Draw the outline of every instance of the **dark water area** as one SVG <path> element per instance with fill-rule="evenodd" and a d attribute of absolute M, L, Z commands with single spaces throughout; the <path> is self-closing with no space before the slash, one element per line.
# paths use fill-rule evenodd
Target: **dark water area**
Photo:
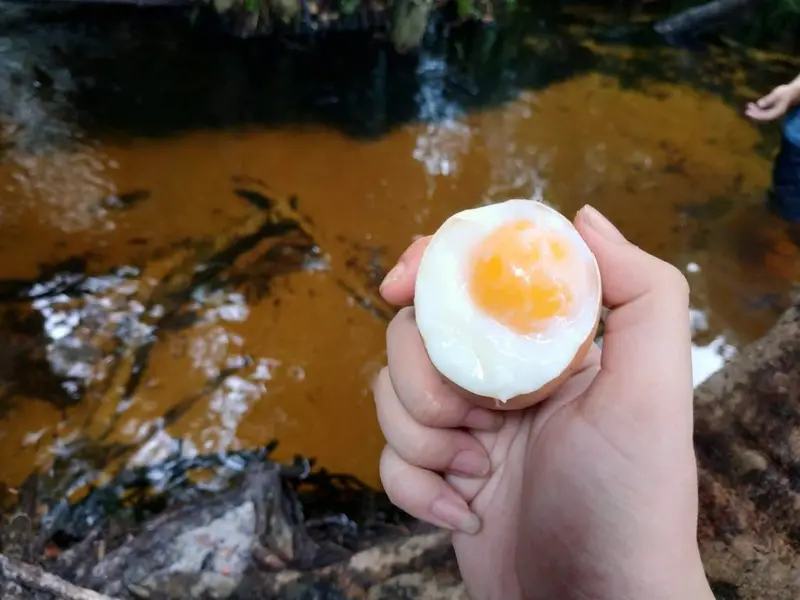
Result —
<path fill-rule="evenodd" d="M 397 54 L 375 31 L 298 35 L 241 40 L 193 22 L 189 11 L 183 8 L 90 7 L 43 11 L 33 18 L 15 19 L 6 49 L 9 71 L 29 65 L 39 95 L 66 109 L 79 127 L 95 135 L 167 136 L 200 129 L 325 125 L 359 137 L 376 137 L 410 121 L 447 119 L 447 107 L 453 105 L 464 111 L 495 107 L 516 97 L 523 90 L 537 90 L 584 73 L 597 72 L 615 76 L 622 86 L 638 86 L 644 78 L 685 83 L 738 101 L 732 75 L 711 47 L 696 45 L 678 59 L 652 29 L 652 20 L 615 27 L 597 19 L 597 13 L 560 13 L 554 8 L 520 12 L 502 22 L 453 28 L 438 20 L 431 25 L 422 53 Z M 778 83 L 794 66 L 790 59 L 746 73 L 752 85 L 762 88 Z M 614 47 L 638 48 L 637 55 L 623 57 L 602 56 L 586 46 L 587 38 Z M 420 96 L 433 86 L 441 88 L 441 102 L 421 110 Z M 529 36 L 537 36 L 537 47 L 524 43 Z"/>
<path fill-rule="evenodd" d="M 569 215 L 589 201 L 609 215 L 632 240 L 683 269 L 692 285 L 696 380 L 700 382 L 743 345 L 764 334 L 785 307 L 798 268 L 798 233 L 763 208 L 778 127 L 756 127 L 742 117 L 744 103 L 794 75 L 798 60 L 720 43 L 673 49 L 657 39 L 646 19 L 621 23 L 591 9 L 522 11 L 508 22 L 455 30 L 436 23 L 419 53 L 398 55 L 375 32 L 240 40 L 195 25 L 178 9 L 63 8 L 34 11 L 4 3 L 0 29 L 0 310 L 4 343 L 0 349 L 0 455 L 16 457 L 0 466 L 0 481 L 15 487 L 34 470 L 51 472 L 64 492 L 76 493 L 122 467 L 152 464 L 175 454 L 186 457 L 251 449 L 279 440 L 276 457 L 315 456 L 321 465 L 377 485 L 377 460 L 382 444 L 368 387 L 383 361 L 384 331 L 391 311 L 376 294 L 383 275 L 414 236 L 429 233 L 456 210 L 513 197 L 541 197 Z"/>
<path fill-rule="evenodd" d="M 416 53 L 400 56 L 372 32 L 241 40 L 192 24 L 186 9 L 110 9 L 92 8 L 59 12 L 46 23 L 36 21 L 15 26 L 14 38 L 26 40 L 16 48 L 27 56 L 19 64 L 30 62 L 37 52 L 41 55 L 34 75 L 43 94 L 68 95 L 70 116 L 83 128 L 99 135 L 167 136 L 200 129 L 226 129 L 258 126 L 277 127 L 321 124 L 358 137 L 377 137 L 404 123 L 445 118 L 450 104 L 466 110 L 502 104 L 525 88 L 538 88 L 594 67 L 593 55 L 574 41 L 549 50 L 547 55 L 537 55 L 519 43 L 531 28 L 493 26 L 466 27 L 448 36 L 441 25 L 430 32 L 425 53 L 429 65 L 420 64 Z M 442 101 L 421 114 L 419 95 L 430 85 L 441 87 Z M 542 33 L 553 29 L 541 24 Z"/>

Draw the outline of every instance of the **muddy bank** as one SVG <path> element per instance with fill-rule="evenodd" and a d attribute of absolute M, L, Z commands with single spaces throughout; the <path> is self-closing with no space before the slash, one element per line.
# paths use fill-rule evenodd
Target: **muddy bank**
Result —
<path fill-rule="evenodd" d="M 384 497 L 365 488 L 346 489 L 323 473 L 314 481 L 334 484 L 305 497 L 307 517 L 319 509 L 307 510 L 312 497 L 328 505 L 328 516 L 304 518 L 301 482 L 312 475 L 302 461 L 288 468 L 271 463 L 264 454 L 241 460 L 228 490 L 212 493 L 186 485 L 183 500 L 133 526 L 129 510 L 115 517 L 94 511 L 100 522 L 92 525 L 78 507 L 61 507 L 75 528 L 71 545 L 62 551 L 45 532 L 58 529 L 63 542 L 65 530 L 36 517 L 34 500 L 21 498 L 21 510 L 34 511 L 31 518 L 19 515 L 4 530 L 4 551 L 9 560 L 0 561 L 6 598 L 94 600 L 76 588 L 54 594 L 52 582 L 43 581 L 42 573 L 24 569 L 19 561 L 27 559 L 76 584 L 114 598 L 141 599 L 393 598 L 465 598 L 447 534 L 394 514 Z M 745 349 L 696 390 L 696 444 L 700 469 L 701 520 L 700 529 L 701 550 L 708 574 L 718 598 L 791 600 L 800 592 L 800 518 L 796 509 L 800 491 L 800 350 L 800 295 L 795 295 L 794 304 L 767 335 Z M 324 499 L 324 490 L 338 489 L 339 498 L 371 498 L 366 509 L 356 518 L 330 512 L 345 505 Z M 123 474 L 105 500 L 127 496 Z"/>

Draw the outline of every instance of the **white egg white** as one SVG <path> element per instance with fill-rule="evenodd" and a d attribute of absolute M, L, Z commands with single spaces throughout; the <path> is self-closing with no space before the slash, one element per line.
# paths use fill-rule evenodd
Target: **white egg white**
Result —
<path fill-rule="evenodd" d="M 504 202 L 463 211 L 448 218 L 433 236 L 422 258 L 415 286 L 415 305 L 416 321 L 429 357 L 437 370 L 455 384 L 473 393 L 504 402 L 523 394 L 535 392 L 562 374 L 570 365 L 581 347 L 594 330 L 600 308 L 600 276 L 595 257 L 570 221 L 553 208 L 534 200 L 509 200 Z M 476 306 L 469 293 L 468 280 L 473 250 L 485 237 L 504 224 L 526 219 L 569 242 L 571 250 L 585 260 L 586 270 L 571 275 L 570 285 L 577 298 L 574 309 L 569 315 L 552 319 L 544 331 L 523 335 L 501 324 Z"/>

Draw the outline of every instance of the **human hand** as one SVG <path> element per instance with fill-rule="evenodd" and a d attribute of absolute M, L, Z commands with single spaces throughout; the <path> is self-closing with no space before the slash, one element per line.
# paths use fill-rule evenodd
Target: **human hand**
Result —
<path fill-rule="evenodd" d="M 784 84 L 776 87 L 768 94 L 756 101 L 748 104 L 745 113 L 749 117 L 758 121 L 770 121 L 783 116 L 795 102 L 800 94 L 800 90 L 790 84 Z"/>
<path fill-rule="evenodd" d="M 578 371 L 549 400 L 523 411 L 490 411 L 470 404 L 467 393 L 444 381 L 428 359 L 411 308 L 417 271 L 428 237 L 412 243 L 380 288 L 386 301 L 404 307 L 389 325 L 387 336 L 388 365 L 375 380 L 375 398 L 379 422 L 388 442 L 380 461 L 381 479 L 392 502 L 415 517 L 454 530 L 453 542 L 466 588 L 474 600 L 569 599 L 713 599 L 701 565 L 696 536 L 698 507 L 697 474 L 693 444 L 693 399 L 687 281 L 677 269 L 632 245 L 596 210 L 586 207 L 576 217 L 576 227 L 597 258 L 603 283 L 604 303 L 611 310 L 605 324 L 603 351 L 594 346 Z"/>

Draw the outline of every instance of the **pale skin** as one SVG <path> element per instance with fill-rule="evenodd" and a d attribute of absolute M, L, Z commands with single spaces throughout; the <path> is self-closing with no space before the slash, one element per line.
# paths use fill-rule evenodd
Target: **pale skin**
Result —
<path fill-rule="evenodd" d="M 782 117 L 791 108 L 797 104 L 800 99 L 800 75 L 786 84 L 780 85 L 775 88 L 770 92 L 755 102 L 749 103 L 746 108 L 745 114 L 749 117 L 757 121 L 771 121 Z"/>
<path fill-rule="evenodd" d="M 380 463 L 381 482 L 393 503 L 414 516 L 453 531 L 452 540 L 466 587 L 473 600 L 674 600 L 714 600 L 700 560 L 697 538 L 698 498 L 696 464 L 692 438 L 693 422 L 688 285 L 682 273 L 630 243 L 609 221 L 589 206 L 576 215 L 575 226 L 597 258 L 604 286 L 604 303 L 610 310 L 605 327 L 603 351 L 593 345 L 581 368 L 549 399 L 523 411 L 490 411 L 470 403 L 466 394 L 446 383 L 430 363 L 414 321 L 413 303 L 415 275 L 428 238 L 414 241 L 380 287 L 386 301 L 402 308 L 387 331 L 388 364 L 375 381 L 375 400 L 379 422 L 387 441 Z"/>

